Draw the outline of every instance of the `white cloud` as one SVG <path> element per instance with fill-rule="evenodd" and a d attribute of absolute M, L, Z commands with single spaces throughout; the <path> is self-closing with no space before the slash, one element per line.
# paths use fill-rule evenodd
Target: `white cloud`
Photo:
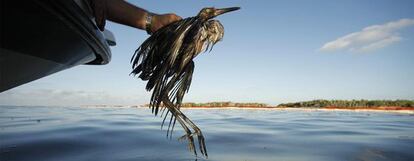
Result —
<path fill-rule="evenodd" d="M 391 44 L 399 41 L 402 39 L 399 35 L 398 31 L 403 28 L 414 25 L 414 19 L 399 19 L 401 20 L 389 22 L 381 25 L 377 25 L 369 26 L 365 28 L 361 31 L 348 34 L 333 41 L 328 42 L 323 45 L 320 49 L 322 51 L 328 52 L 342 50 L 347 50 L 353 52 L 367 52 L 383 48 Z"/>

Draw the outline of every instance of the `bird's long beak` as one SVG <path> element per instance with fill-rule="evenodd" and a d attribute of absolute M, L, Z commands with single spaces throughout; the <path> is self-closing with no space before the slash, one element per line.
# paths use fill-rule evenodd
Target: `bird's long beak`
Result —
<path fill-rule="evenodd" d="M 235 11 L 240 9 L 240 7 L 232 7 L 228 8 L 216 9 L 215 14 L 215 16 L 217 16 L 228 12 Z"/>

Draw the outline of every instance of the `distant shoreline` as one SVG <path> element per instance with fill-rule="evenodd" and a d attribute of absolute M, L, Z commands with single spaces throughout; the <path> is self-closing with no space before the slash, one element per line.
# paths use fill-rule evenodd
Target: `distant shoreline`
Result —
<path fill-rule="evenodd" d="M 346 111 L 365 112 L 382 112 L 401 113 L 414 114 L 414 109 L 412 108 L 391 107 L 384 107 L 372 108 L 364 107 L 358 108 L 352 107 L 353 108 L 342 107 L 325 107 L 321 108 L 317 107 L 182 107 L 182 109 L 201 109 L 199 110 L 206 109 L 222 109 L 226 110 L 227 109 L 231 110 L 233 109 L 238 110 L 236 109 L 257 110 L 287 110 L 308 111 Z"/>
<path fill-rule="evenodd" d="M 234 108 L 241 109 L 317 109 L 336 110 L 381 110 L 389 110 L 393 111 L 406 110 L 410 110 L 414 111 L 414 108 L 406 107 L 390 106 L 370 107 L 281 107 L 273 106 L 263 107 L 259 107 L 239 106 L 227 106 L 223 107 L 205 106 L 201 106 L 191 107 L 185 106 L 180 108 L 193 108 L 208 109 L 212 108 L 217 109 Z M 142 107 L 146 107 L 148 106 L 144 106 Z"/>
<path fill-rule="evenodd" d="M 391 106 L 387 107 L 381 106 L 383 107 L 327 107 L 278 107 L 274 106 L 262 107 L 237 107 L 233 106 L 223 107 L 202 106 L 192 107 L 184 106 L 186 107 L 181 107 L 181 109 L 188 110 L 281 110 L 304 111 L 343 111 L 366 112 L 378 112 L 395 113 L 414 114 L 414 108 L 408 108 Z M 150 108 L 147 106 L 141 106 L 133 105 L 129 106 L 117 105 L 87 105 L 81 107 L 92 108 L 146 108 Z"/>
<path fill-rule="evenodd" d="M 316 100 L 300 102 L 288 103 L 280 104 L 276 106 L 263 103 L 252 102 L 248 103 L 242 103 L 226 101 L 227 102 L 218 102 L 196 103 L 192 102 L 182 103 L 180 107 L 183 109 L 246 109 L 269 110 L 314 110 L 337 111 L 366 111 L 389 112 L 410 113 L 414 113 L 414 100 L 362 100 Z M 88 107 L 128 107 L 135 108 L 144 107 L 149 107 L 149 104 L 137 106 L 137 105 L 130 106 L 114 105 L 91 105 Z"/>

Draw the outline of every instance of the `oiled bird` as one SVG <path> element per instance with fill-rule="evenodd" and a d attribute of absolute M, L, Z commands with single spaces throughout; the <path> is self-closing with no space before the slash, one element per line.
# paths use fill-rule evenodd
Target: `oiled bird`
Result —
<path fill-rule="evenodd" d="M 193 136 L 197 136 L 200 152 L 207 157 L 207 150 L 205 144 L 204 137 L 200 129 L 187 117 L 179 110 L 185 93 L 189 90 L 194 70 L 194 64 L 193 60 L 197 55 L 203 51 L 211 50 L 214 45 L 224 37 L 224 29 L 222 24 L 217 20 L 211 19 L 221 14 L 240 9 L 239 7 L 235 7 L 218 9 L 210 7 L 211 8 L 204 8 L 199 12 L 197 16 L 187 18 L 170 24 L 158 30 L 145 40 L 135 52 L 131 60 L 133 71 L 130 73 L 138 77 L 147 82 L 146 90 L 153 91 L 149 105 L 155 115 L 162 111 L 161 117 L 167 108 L 161 127 L 163 126 L 169 113 L 171 113 L 167 134 L 170 132 L 170 138 L 176 121 L 182 126 L 186 133 L 181 139 L 188 139 L 189 143 L 189 148 L 197 156 L 197 151 L 195 147 Z"/>

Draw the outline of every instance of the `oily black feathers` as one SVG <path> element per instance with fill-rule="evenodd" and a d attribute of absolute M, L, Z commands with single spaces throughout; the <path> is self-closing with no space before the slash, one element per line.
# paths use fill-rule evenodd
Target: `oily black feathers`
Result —
<path fill-rule="evenodd" d="M 191 83 L 195 65 L 193 60 L 200 52 L 204 51 L 211 50 L 214 45 L 223 38 L 224 33 L 224 29 L 220 22 L 211 18 L 213 18 L 224 13 L 234 11 L 240 9 L 237 7 L 219 9 L 211 8 L 203 8 L 197 16 L 184 19 L 170 24 L 158 30 L 146 40 L 141 45 L 135 52 L 131 60 L 133 70 L 131 74 L 147 82 L 146 90 L 153 91 L 149 105 L 155 115 L 162 111 L 162 116 L 167 109 L 161 126 L 162 128 L 169 113 L 171 114 L 167 134 L 172 133 L 176 121 L 181 125 L 186 133 L 182 138 L 188 139 L 189 145 L 189 149 L 197 155 L 195 148 L 194 136 L 197 136 L 200 152 L 207 157 L 207 151 L 201 130 L 187 117 L 179 110 L 185 94 L 189 90 Z"/>
<path fill-rule="evenodd" d="M 178 107 L 180 105 L 184 95 L 190 87 L 194 66 L 193 58 L 205 48 L 205 46 L 215 42 L 208 41 L 206 31 L 208 26 L 196 17 L 191 17 L 173 23 L 160 29 L 147 39 L 143 43 L 135 52 L 131 60 L 133 70 L 131 74 L 136 75 L 144 81 L 148 81 L 146 88 L 148 91 L 153 90 L 153 93 L 151 97 L 150 106 L 155 114 L 157 115 L 163 98 L 163 94 L 167 92 L 171 101 Z M 173 77 L 177 77 L 174 82 L 170 82 Z M 167 87 L 168 82 L 172 84 L 172 87 Z"/>

